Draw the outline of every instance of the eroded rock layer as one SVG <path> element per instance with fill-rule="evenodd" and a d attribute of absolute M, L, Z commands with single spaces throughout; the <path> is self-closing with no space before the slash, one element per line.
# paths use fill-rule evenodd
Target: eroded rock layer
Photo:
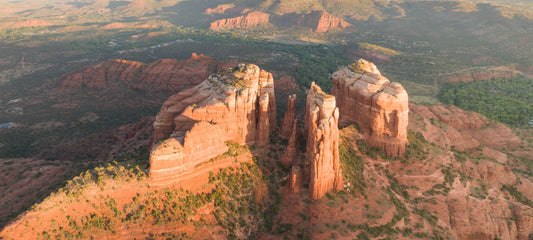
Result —
<path fill-rule="evenodd" d="M 340 166 L 339 151 L 339 135 L 338 130 L 339 110 L 336 106 L 334 96 L 326 94 L 313 82 L 309 91 L 306 104 L 305 126 L 307 138 L 307 165 L 309 173 L 309 194 L 312 199 L 318 199 L 324 196 L 328 192 L 332 190 L 342 190 L 343 186 Z"/>
<path fill-rule="evenodd" d="M 198 84 L 212 72 L 217 64 L 214 59 L 206 56 L 193 53 L 190 59 L 185 61 L 180 61 L 172 59 L 163 59 L 149 64 L 145 64 L 140 62 L 117 59 L 101 63 L 97 65 L 86 67 L 65 76 L 60 83 L 60 88 L 76 88 L 85 87 L 91 89 L 104 89 L 112 84 L 123 83 L 127 84 L 130 88 L 171 91 L 175 91 L 194 86 Z"/>
<path fill-rule="evenodd" d="M 366 139 L 369 145 L 382 148 L 387 155 L 392 156 L 400 156 L 404 154 L 407 142 L 407 129 L 409 108 L 408 105 L 408 96 L 405 90 L 400 84 L 395 82 L 391 83 L 387 78 L 383 77 L 375 65 L 362 59 L 357 62 L 347 67 L 342 68 L 332 75 L 332 93 L 337 99 L 337 105 L 340 111 L 340 125 L 344 126 L 349 123 L 354 122 L 358 124 L 365 134 Z"/>
<path fill-rule="evenodd" d="M 154 139 L 156 143 L 152 150 L 150 160 L 150 179 L 154 182 L 170 182 L 181 175 L 193 171 L 194 167 L 210 159 L 223 153 L 227 150 L 225 142 L 232 141 L 241 144 L 252 144 L 265 145 L 269 143 L 270 132 L 275 128 L 276 118 L 274 83 L 271 74 L 260 69 L 255 65 L 247 65 L 241 64 L 234 68 L 220 70 L 195 87 L 181 92 L 170 97 L 163 105 L 154 122 Z"/>
<path fill-rule="evenodd" d="M 257 11 L 249 13 L 245 16 L 240 16 L 226 19 L 222 19 L 215 21 L 210 24 L 210 29 L 215 30 L 227 28 L 249 28 L 267 24 L 269 20 L 270 15 L 269 14 Z"/>

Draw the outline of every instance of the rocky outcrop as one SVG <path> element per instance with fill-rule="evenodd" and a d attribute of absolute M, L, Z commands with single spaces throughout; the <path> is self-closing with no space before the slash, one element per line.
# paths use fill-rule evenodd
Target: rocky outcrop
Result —
<path fill-rule="evenodd" d="M 449 149 L 452 147 L 460 151 L 476 148 L 482 144 L 486 147 L 494 149 L 502 149 L 516 147 L 520 145 L 521 139 L 509 128 L 503 124 L 492 122 L 485 117 L 475 112 L 465 111 L 454 106 L 434 105 L 429 107 L 415 104 L 409 104 L 411 111 L 417 115 L 425 117 L 424 122 L 425 127 L 422 132 L 424 136 L 428 141 L 436 144 L 444 148 Z M 487 153 L 489 157 L 493 157 L 498 160 L 506 161 L 506 158 L 500 154 L 494 157 L 494 153 Z"/>
<path fill-rule="evenodd" d="M 407 142 L 407 129 L 409 108 L 408 105 L 408 96 L 405 90 L 399 83 L 391 82 L 386 78 L 382 76 L 375 65 L 362 59 L 357 62 L 347 67 L 342 68 L 332 75 L 332 94 L 338 99 L 337 104 L 340 110 L 340 125 L 344 126 L 351 122 L 357 123 L 363 132 L 369 145 L 382 148 L 387 155 L 392 156 L 400 156 L 404 154 Z"/>
<path fill-rule="evenodd" d="M 351 26 L 351 24 L 341 19 L 326 12 L 322 11 L 313 11 L 307 14 L 298 14 L 292 13 L 280 15 L 272 15 L 270 18 L 270 22 L 276 26 L 286 28 L 298 27 L 299 28 L 309 28 L 313 31 L 319 33 L 324 33 L 329 31 L 342 30 L 347 28 Z"/>
<path fill-rule="evenodd" d="M 446 75 L 442 78 L 444 82 L 449 82 L 453 83 L 458 82 L 468 82 L 485 80 L 489 80 L 503 78 L 515 78 L 523 74 L 512 67 L 504 66 L 499 67 L 485 68 L 476 69 L 478 70 L 457 73 L 450 75 Z"/>
<path fill-rule="evenodd" d="M 204 12 L 204 14 L 224 14 L 226 11 L 235 7 L 235 4 L 221 4 L 213 8 L 207 8 Z"/>
<path fill-rule="evenodd" d="M 155 183 L 164 183 L 171 182 L 181 175 L 191 172 L 195 166 L 223 153 L 227 150 L 225 142 L 232 141 L 241 144 L 251 144 L 265 145 L 269 143 L 270 132 L 275 128 L 276 120 L 274 85 L 272 75 L 251 64 L 247 65 L 241 64 L 234 68 L 219 70 L 219 72 L 210 76 L 197 86 L 174 95 L 165 102 L 157 116 L 154 125 L 154 139 L 157 143 L 153 147 L 150 159 L 150 179 Z"/>
<path fill-rule="evenodd" d="M 211 23 L 209 29 L 214 30 L 222 29 L 227 28 L 250 28 L 262 25 L 266 25 L 269 21 L 270 16 L 269 14 L 257 11 L 249 13 L 245 16 L 240 16 L 232 18 L 222 19 L 215 21 Z"/>
<path fill-rule="evenodd" d="M 293 123 L 293 127 L 288 142 L 287 147 L 283 155 L 280 160 L 282 164 L 286 167 L 290 167 L 291 166 L 295 163 L 298 158 L 298 138 L 297 123 L 295 120 Z"/>
<path fill-rule="evenodd" d="M 516 204 L 512 207 L 513 216 L 516 221 L 517 231 L 517 235 L 516 239 L 521 240 L 526 240 L 531 239 L 531 234 L 533 231 L 533 211 L 532 209 L 522 205 Z"/>
<path fill-rule="evenodd" d="M 306 104 L 305 127 L 307 142 L 306 165 L 309 172 L 309 194 L 312 199 L 319 199 L 332 190 L 342 190 L 343 186 L 340 166 L 339 151 L 339 135 L 338 130 L 339 110 L 336 106 L 334 96 L 325 93 L 313 82 L 309 91 Z"/>
<path fill-rule="evenodd" d="M 473 112 L 467 112 L 460 109 L 452 105 L 447 106 L 439 105 L 433 105 L 429 107 L 430 111 L 434 114 L 437 119 L 442 122 L 459 130 L 479 129 L 484 126 L 490 123 L 488 119 L 477 113 Z"/>
<path fill-rule="evenodd" d="M 91 89 L 103 89 L 113 84 L 124 83 L 134 89 L 144 89 L 174 91 L 181 90 L 196 85 L 206 78 L 216 67 L 216 63 L 212 58 L 202 55 L 197 55 L 193 53 L 190 60 L 181 61 L 170 59 L 164 59 L 149 64 L 145 64 L 140 62 L 116 59 L 96 65 L 83 68 L 73 73 L 66 75 L 60 83 L 60 88 L 79 88 L 83 87 Z"/>
<path fill-rule="evenodd" d="M 291 171 L 288 178 L 288 186 L 289 192 L 294 193 L 298 193 L 300 192 L 303 185 L 303 171 L 301 167 L 296 165 L 291 168 Z"/>
<path fill-rule="evenodd" d="M 306 22 L 309 26 L 313 28 L 315 32 L 322 33 L 327 32 L 333 30 L 344 29 L 352 25 L 347 22 L 326 12 L 314 12 L 309 15 L 305 17 L 308 19 Z"/>
<path fill-rule="evenodd" d="M 289 96 L 287 103 L 287 110 L 282 120 L 280 128 L 279 136 L 285 139 L 287 139 L 291 137 L 293 130 L 293 126 L 296 120 L 296 94 L 292 94 L 294 95 Z"/>
<path fill-rule="evenodd" d="M 448 208 L 450 213 L 450 225 L 457 235 L 458 239 L 494 239 L 498 237 L 504 239 L 516 239 L 516 227 L 515 222 L 509 222 L 505 219 L 513 218 L 513 213 L 509 208 L 509 204 L 503 196 L 496 191 L 489 192 L 488 197 L 491 201 L 483 200 L 469 196 L 471 186 L 468 183 L 465 188 L 460 181 L 456 181 L 452 189 L 449 193 L 447 197 Z"/>

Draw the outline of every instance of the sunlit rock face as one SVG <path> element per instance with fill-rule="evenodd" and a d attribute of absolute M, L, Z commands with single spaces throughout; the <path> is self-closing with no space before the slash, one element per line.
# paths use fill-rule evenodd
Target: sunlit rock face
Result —
<path fill-rule="evenodd" d="M 227 150 L 225 141 L 231 141 L 241 144 L 268 145 L 271 131 L 275 128 L 276 118 L 274 82 L 271 74 L 252 64 L 247 65 L 242 64 L 233 68 L 220 70 L 196 86 L 172 96 L 164 103 L 154 122 L 154 139 L 156 143 L 152 149 L 150 161 L 150 178 L 152 182 L 170 182 L 181 175 L 193 171 L 195 166 L 223 153 Z"/>
<path fill-rule="evenodd" d="M 362 59 L 351 65 L 342 68 L 332 75 L 332 94 L 337 98 L 337 105 L 340 111 L 340 125 L 343 126 L 353 122 L 357 123 L 365 135 L 365 138 L 370 146 L 382 148 L 385 153 L 390 156 L 402 156 L 405 152 L 405 147 L 407 143 L 407 130 L 409 109 L 407 92 L 399 83 L 391 82 L 381 74 L 375 65 Z"/>
<path fill-rule="evenodd" d="M 332 190 L 343 190 L 339 153 L 339 135 L 338 130 L 339 110 L 335 104 L 335 97 L 324 93 L 319 87 L 313 83 L 308 93 L 306 105 L 305 128 L 307 139 L 306 166 L 308 172 L 309 184 L 309 194 L 312 199 L 318 199 L 324 196 L 328 192 Z"/>
<path fill-rule="evenodd" d="M 257 11 L 254 11 L 244 16 L 240 16 L 232 18 L 222 19 L 215 21 L 210 24 L 210 30 L 216 30 L 230 28 L 249 28 L 264 25 L 269 23 L 270 14 L 265 13 Z"/>

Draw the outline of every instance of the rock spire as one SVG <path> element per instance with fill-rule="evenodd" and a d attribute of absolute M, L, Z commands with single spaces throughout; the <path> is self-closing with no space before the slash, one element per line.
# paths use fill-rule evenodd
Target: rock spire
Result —
<path fill-rule="evenodd" d="M 340 166 L 339 151 L 339 135 L 338 130 L 339 110 L 336 105 L 334 96 L 326 94 L 313 82 L 309 91 L 306 104 L 305 128 L 307 139 L 307 151 L 306 156 L 307 160 L 306 165 L 309 172 L 309 194 L 312 199 L 318 199 L 324 196 L 328 191 L 335 190 L 342 190 L 343 186 Z"/>

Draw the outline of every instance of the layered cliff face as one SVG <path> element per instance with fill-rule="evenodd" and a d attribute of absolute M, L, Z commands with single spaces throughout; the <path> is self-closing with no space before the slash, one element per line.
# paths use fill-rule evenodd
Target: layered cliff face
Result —
<path fill-rule="evenodd" d="M 73 73 L 66 75 L 60 83 L 60 88 L 76 88 L 85 87 L 91 89 L 103 89 L 113 84 L 122 83 L 126 83 L 130 88 L 175 91 L 184 89 L 198 84 L 212 72 L 216 66 L 216 62 L 211 58 L 206 56 L 193 53 L 190 59 L 185 61 L 181 61 L 170 59 L 164 59 L 148 64 L 132 61 L 118 59 L 83 68 Z"/>
<path fill-rule="evenodd" d="M 195 166 L 223 153 L 227 150 L 225 142 L 232 141 L 241 144 L 252 144 L 265 145 L 269 143 L 270 132 L 275 128 L 276 120 L 274 85 L 272 75 L 251 64 L 247 65 L 241 64 L 234 68 L 221 70 L 217 73 L 210 76 L 197 86 L 174 95 L 165 102 L 157 116 L 154 125 L 154 139 L 157 143 L 152 150 L 150 160 L 150 177 L 153 182 L 169 182 L 183 174 L 191 172 Z"/>
<path fill-rule="evenodd" d="M 230 10 L 237 11 L 241 10 L 239 14 L 246 14 L 237 17 L 220 19 L 211 23 L 209 29 L 214 30 L 238 28 L 251 28 L 259 26 L 273 26 L 288 28 L 295 26 L 299 28 L 311 28 L 314 32 L 323 33 L 330 31 L 347 29 L 351 24 L 343 20 L 324 11 L 313 11 L 307 14 L 285 14 L 281 15 L 264 13 L 265 12 L 255 11 L 246 13 L 249 9 L 242 10 L 237 7 L 227 8 L 228 6 L 222 7 L 218 7 L 205 13 L 211 14 L 215 13 L 214 10 L 225 12 L 229 12 Z"/>
<path fill-rule="evenodd" d="M 375 65 L 362 59 L 357 62 L 347 67 L 342 68 L 332 75 L 332 94 L 338 99 L 337 104 L 340 111 L 340 125 L 344 126 L 351 122 L 357 123 L 362 130 L 369 145 L 382 148 L 387 155 L 392 156 L 400 156 L 404 154 L 407 142 L 407 129 L 409 108 L 408 105 L 408 96 L 405 90 L 399 83 L 391 82 L 386 78 L 382 76 Z"/>
<path fill-rule="evenodd" d="M 309 26 L 313 28 L 315 32 L 320 33 L 324 33 L 333 30 L 342 30 L 352 25 L 345 21 L 326 12 L 315 12 L 305 17 L 309 20 L 306 21 Z"/>
<path fill-rule="evenodd" d="M 339 110 L 335 104 L 335 97 L 331 95 L 326 94 L 313 82 L 309 91 L 306 104 L 305 129 L 307 140 L 306 165 L 309 172 L 309 194 L 312 199 L 319 199 L 332 190 L 342 190 L 343 187 L 339 156 L 339 134 L 338 130 Z"/>
<path fill-rule="evenodd" d="M 255 11 L 250 13 L 245 16 L 240 16 L 232 18 L 222 19 L 215 21 L 211 23 L 209 29 L 214 30 L 222 29 L 227 28 L 249 28 L 268 24 L 270 15 L 269 14 L 257 11 Z"/>

